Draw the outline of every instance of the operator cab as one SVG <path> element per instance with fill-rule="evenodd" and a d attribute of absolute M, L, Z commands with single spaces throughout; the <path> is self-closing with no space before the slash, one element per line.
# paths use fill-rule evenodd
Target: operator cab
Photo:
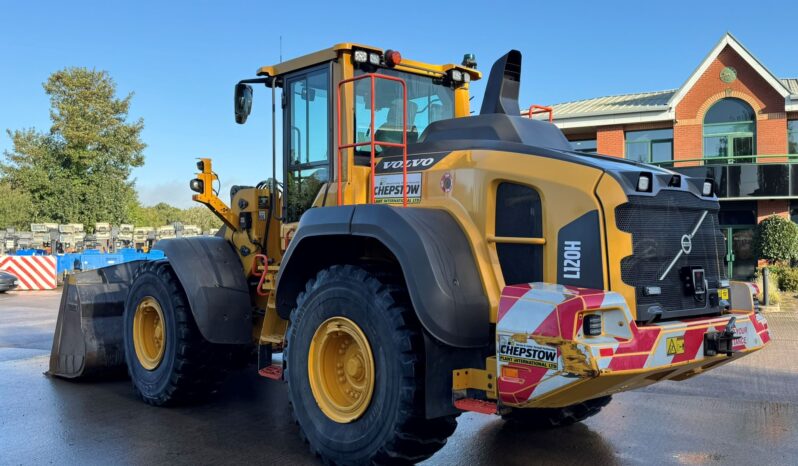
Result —
<path fill-rule="evenodd" d="M 352 44 L 340 44 L 329 49 L 258 70 L 259 79 L 244 80 L 236 86 L 236 122 L 245 122 L 251 108 L 252 94 L 250 84 L 264 84 L 273 90 L 283 89 L 279 104 L 283 118 L 277 117 L 275 109 L 273 130 L 276 136 L 278 121 L 282 125 L 283 157 L 282 191 L 284 223 L 296 222 L 310 206 L 335 205 L 338 193 L 336 182 L 341 182 L 342 204 L 367 203 L 368 177 L 372 156 L 372 141 L 385 144 L 374 144 L 374 156 L 378 157 L 387 149 L 386 145 L 416 144 L 421 133 L 433 122 L 469 115 L 468 83 L 481 77 L 472 58 L 464 61 L 465 65 L 431 65 L 402 58 L 399 52 Z M 340 176 L 337 167 L 339 150 L 342 159 Z M 369 79 L 372 74 L 386 77 L 381 79 Z"/>

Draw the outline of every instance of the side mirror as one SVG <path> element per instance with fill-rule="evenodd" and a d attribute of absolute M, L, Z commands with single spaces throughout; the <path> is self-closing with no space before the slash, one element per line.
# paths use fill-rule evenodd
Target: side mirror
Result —
<path fill-rule="evenodd" d="M 249 84 L 239 83 L 235 85 L 234 101 L 235 121 L 239 124 L 244 124 L 246 121 L 251 111 L 253 94 L 253 89 Z"/>

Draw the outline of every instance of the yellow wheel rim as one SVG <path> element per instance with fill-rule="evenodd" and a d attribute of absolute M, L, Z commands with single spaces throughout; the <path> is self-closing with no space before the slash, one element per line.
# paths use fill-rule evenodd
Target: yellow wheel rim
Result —
<path fill-rule="evenodd" d="M 339 423 L 347 423 L 358 419 L 368 408 L 373 392 L 375 375 L 374 362 L 370 346 L 362 330 L 352 321 L 343 317 L 334 317 L 325 321 L 317 329 L 309 347 L 308 374 L 312 393 L 319 407 L 328 418 Z"/>
<path fill-rule="evenodd" d="M 135 352 L 139 362 L 146 370 L 154 370 L 162 362 L 165 346 L 164 318 L 162 310 L 157 300 L 152 297 L 145 297 L 139 303 L 136 309 L 133 322 L 133 340 Z"/>

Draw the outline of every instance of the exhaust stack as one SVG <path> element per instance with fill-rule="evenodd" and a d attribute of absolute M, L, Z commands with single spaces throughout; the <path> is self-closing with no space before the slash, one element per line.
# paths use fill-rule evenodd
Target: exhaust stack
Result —
<path fill-rule="evenodd" d="M 491 69 L 485 92 L 480 114 L 505 114 L 513 116 L 520 116 L 519 96 L 522 54 L 517 50 L 511 50 L 495 62 Z"/>

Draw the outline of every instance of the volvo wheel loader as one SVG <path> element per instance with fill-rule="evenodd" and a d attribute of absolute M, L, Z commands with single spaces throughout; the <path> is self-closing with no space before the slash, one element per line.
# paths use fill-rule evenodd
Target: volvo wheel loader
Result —
<path fill-rule="evenodd" d="M 272 92 L 272 168 L 277 167 L 277 140 L 282 140 L 282 174 L 253 185 L 232 187 L 229 204 L 216 193 L 217 176 L 209 158 L 198 161 L 198 175 L 190 183 L 195 200 L 209 207 L 226 225 L 216 236 L 169 239 L 157 242 L 166 259 L 122 264 L 70 276 L 64 289 L 49 373 L 70 379 L 127 369 L 137 395 L 149 405 L 171 405 L 205 400 L 217 391 L 226 371 L 254 359 L 263 378 L 286 381 L 293 414 L 311 450 L 332 464 L 416 462 L 432 456 L 455 430 L 457 416 L 464 411 L 497 414 L 522 427 L 563 426 L 597 414 L 615 393 L 667 380 L 684 380 L 760 349 L 769 341 L 767 320 L 759 313 L 753 286 L 727 280 L 714 182 L 616 158 L 574 152 L 560 130 L 549 122 L 521 117 L 518 102 L 522 54 L 512 50 L 492 65 L 480 113 L 470 114 L 469 83 L 482 77 L 471 55 L 460 65 L 433 65 L 407 59 L 398 52 L 354 44 L 343 44 L 259 70 L 257 76 L 235 85 L 235 118 L 243 124 L 251 110 L 254 85 Z M 253 167 L 269 164 L 253 157 Z"/>

